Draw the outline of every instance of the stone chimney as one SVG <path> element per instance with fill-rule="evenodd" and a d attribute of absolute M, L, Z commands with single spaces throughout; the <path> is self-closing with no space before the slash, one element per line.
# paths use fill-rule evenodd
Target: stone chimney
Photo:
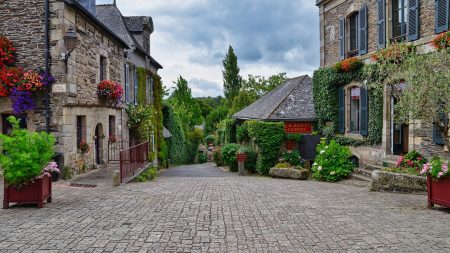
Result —
<path fill-rule="evenodd" d="M 96 0 L 78 0 L 81 5 L 93 15 L 96 16 Z"/>

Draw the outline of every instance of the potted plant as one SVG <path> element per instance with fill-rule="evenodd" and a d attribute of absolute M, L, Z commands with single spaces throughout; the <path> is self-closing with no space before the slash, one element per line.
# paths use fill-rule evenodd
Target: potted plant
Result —
<path fill-rule="evenodd" d="M 117 137 L 114 135 L 109 135 L 109 143 L 116 143 L 117 141 Z"/>
<path fill-rule="evenodd" d="M 107 100 L 111 102 L 111 105 L 117 105 L 120 101 L 124 93 L 122 86 L 117 82 L 108 80 L 104 80 L 99 83 L 97 88 L 97 92 L 100 98 Z"/>
<path fill-rule="evenodd" d="M 423 175 L 427 175 L 428 206 L 428 208 L 433 208 L 435 204 L 441 205 L 450 208 L 450 173 L 448 167 L 448 162 L 445 162 L 438 158 L 435 158 L 429 163 L 424 164 L 422 169 L 420 173 Z"/>
<path fill-rule="evenodd" d="M 54 154 L 53 148 L 55 140 L 54 136 L 44 132 L 38 133 L 19 128 L 19 120 L 12 116 L 7 119 L 14 126 L 11 135 L 0 135 L 0 139 L 2 143 L 3 152 L 0 152 L 0 165 L 3 170 L 4 178 L 4 193 L 3 208 L 8 208 L 10 202 L 21 203 L 37 203 L 39 208 L 43 207 L 43 203 L 46 199 L 49 204 L 52 196 L 51 177 L 51 172 L 59 172 L 55 162 L 50 162 Z"/>
<path fill-rule="evenodd" d="M 286 149 L 289 150 L 294 150 L 296 145 L 298 144 L 301 139 L 302 135 L 300 134 L 287 134 L 285 140 Z"/>
<path fill-rule="evenodd" d="M 81 153 L 88 153 L 90 151 L 90 147 L 88 143 L 86 141 L 82 140 L 79 145 L 79 150 L 80 148 Z"/>

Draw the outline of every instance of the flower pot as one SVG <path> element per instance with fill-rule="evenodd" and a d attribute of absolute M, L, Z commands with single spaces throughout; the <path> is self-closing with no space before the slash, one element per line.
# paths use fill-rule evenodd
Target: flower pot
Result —
<path fill-rule="evenodd" d="M 286 142 L 285 140 L 285 145 L 287 150 L 294 150 L 296 145 L 296 141 L 292 140 L 287 140 Z"/>
<path fill-rule="evenodd" d="M 3 208 L 6 209 L 9 207 L 9 203 L 13 202 L 21 204 L 28 203 L 37 204 L 39 208 L 42 208 L 45 200 L 47 200 L 47 203 L 51 203 L 52 199 L 51 197 L 52 193 L 52 181 L 50 176 L 43 176 L 42 178 L 36 179 L 31 184 L 31 182 L 21 188 L 17 188 L 13 186 L 7 184 L 5 179 L 4 186 L 4 193 Z"/>
<path fill-rule="evenodd" d="M 435 180 L 428 176 L 427 180 L 428 200 L 428 208 L 433 208 L 435 203 L 436 204 L 450 208 L 450 176 L 449 176 Z"/>

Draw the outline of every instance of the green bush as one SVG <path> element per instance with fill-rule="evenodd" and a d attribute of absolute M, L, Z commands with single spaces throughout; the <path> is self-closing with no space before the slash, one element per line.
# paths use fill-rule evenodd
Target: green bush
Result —
<path fill-rule="evenodd" d="M 294 151 L 288 152 L 284 152 L 282 155 L 282 160 L 286 162 L 293 166 L 300 166 L 302 163 L 302 159 L 299 152 L 295 150 Z"/>
<path fill-rule="evenodd" d="M 214 162 L 215 162 L 217 166 L 223 166 L 224 164 L 222 158 L 221 149 L 216 149 L 213 154 L 213 156 Z"/>
<path fill-rule="evenodd" d="M 237 127 L 236 132 L 236 138 L 238 143 L 248 143 L 250 141 L 250 137 L 248 133 L 248 129 L 247 124 L 242 124 L 241 126 Z"/>
<path fill-rule="evenodd" d="M 300 134 L 286 134 L 286 135 L 285 139 L 287 140 L 299 142 L 301 141 L 302 135 Z"/>
<path fill-rule="evenodd" d="M 203 152 L 198 152 L 198 162 L 201 164 L 203 164 L 207 162 L 207 155 Z"/>
<path fill-rule="evenodd" d="M 324 138 L 321 142 L 317 147 L 317 154 L 315 162 L 312 167 L 313 177 L 319 180 L 323 181 L 327 181 L 331 182 L 338 181 L 349 176 L 349 175 L 353 170 L 354 165 L 349 158 L 353 155 L 352 154 L 349 148 L 341 146 L 337 142 L 333 140 L 328 144 Z"/>
<path fill-rule="evenodd" d="M 206 145 L 213 144 L 215 143 L 215 136 L 213 135 L 209 135 L 205 137 L 205 141 Z"/>
<path fill-rule="evenodd" d="M 12 116 L 7 119 L 13 126 L 13 130 L 10 136 L 6 135 L 0 135 L 0 139 L 2 143 L 3 152 L 0 152 L 0 165 L 3 170 L 4 177 L 9 184 L 19 186 L 42 174 L 44 167 L 48 165 L 54 155 L 54 147 L 55 139 L 53 135 L 43 132 L 31 132 L 25 129 L 20 129 L 20 122 L 21 121 Z"/>
<path fill-rule="evenodd" d="M 279 157 L 279 153 L 281 145 L 285 137 L 284 124 L 279 122 L 269 122 L 249 121 L 245 123 L 248 124 L 248 131 L 250 137 L 255 139 L 260 151 L 258 157 L 257 168 L 257 172 L 263 175 L 268 175 L 269 171 L 277 162 Z"/>
<path fill-rule="evenodd" d="M 157 175 L 157 168 L 153 167 L 150 167 L 144 171 L 138 176 L 136 177 L 135 181 L 140 182 L 146 182 L 151 180 L 156 179 Z"/>
<path fill-rule="evenodd" d="M 183 129 L 182 124 L 178 116 L 174 113 L 173 109 L 169 104 L 165 104 L 163 108 L 163 122 L 165 127 L 169 130 L 172 135 L 167 141 L 168 147 L 168 157 L 171 164 L 181 164 L 183 161 L 183 154 L 185 150 L 185 143 L 186 139 L 185 137 L 185 133 Z"/>
<path fill-rule="evenodd" d="M 242 147 L 238 144 L 234 143 L 229 143 L 231 144 L 227 144 L 221 149 L 222 159 L 225 165 L 229 166 L 231 172 L 237 172 L 238 168 L 238 166 L 236 156 L 237 151 Z"/>
<path fill-rule="evenodd" d="M 244 164 L 245 164 L 245 169 L 250 172 L 253 173 L 257 172 L 256 171 L 257 154 L 249 147 L 243 146 L 239 148 L 238 153 L 244 153 L 247 155 L 247 159 Z"/>

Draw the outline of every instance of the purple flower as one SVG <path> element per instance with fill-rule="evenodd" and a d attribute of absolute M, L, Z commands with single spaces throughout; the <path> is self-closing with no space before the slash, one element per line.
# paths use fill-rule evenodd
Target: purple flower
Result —
<path fill-rule="evenodd" d="M 40 72 L 41 82 L 42 84 L 47 87 L 51 84 L 55 82 L 56 80 L 50 73 L 46 72 L 42 72 L 41 74 Z"/>
<path fill-rule="evenodd" d="M 10 97 L 10 98 L 12 102 L 12 107 L 15 114 L 21 114 L 27 111 L 34 110 L 36 107 L 36 105 L 32 98 L 32 92 L 28 91 L 21 91 L 14 88 L 11 92 Z"/>

